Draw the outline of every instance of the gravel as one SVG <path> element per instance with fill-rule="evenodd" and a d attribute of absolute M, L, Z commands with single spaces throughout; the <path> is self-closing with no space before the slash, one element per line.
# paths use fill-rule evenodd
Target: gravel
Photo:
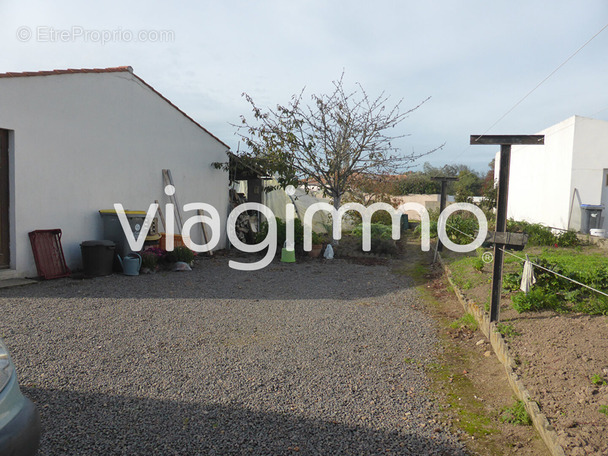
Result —
<path fill-rule="evenodd" d="M 423 369 L 438 353 L 433 320 L 425 314 L 408 278 L 392 272 L 389 266 L 362 266 L 341 260 L 300 262 L 296 264 L 274 263 L 262 271 L 242 272 L 229 269 L 227 257 L 201 258 L 192 272 L 170 272 L 134 277 L 116 275 L 88 280 L 61 279 L 19 288 L 0 290 L 0 333 L 11 350 L 24 393 L 35 401 L 41 410 L 43 428 L 40 455 L 364 455 L 392 454 L 419 455 L 465 455 L 462 444 L 439 423 L 440 411 L 431 398 Z"/>

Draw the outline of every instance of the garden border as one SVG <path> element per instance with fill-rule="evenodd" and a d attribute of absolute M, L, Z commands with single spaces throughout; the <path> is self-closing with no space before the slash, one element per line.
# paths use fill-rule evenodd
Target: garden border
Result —
<path fill-rule="evenodd" d="M 536 428 L 552 456 L 565 456 L 565 452 L 558 442 L 558 437 L 554 427 L 550 424 L 545 416 L 540 410 L 538 403 L 531 398 L 530 394 L 519 377 L 514 371 L 516 364 L 503 337 L 498 331 L 495 323 L 490 322 L 488 314 L 474 302 L 470 300 L 465 296 L 452 279 L 450 270 L 438 253 L 437 258 L 456 296 L 466 312 L 471 313 L 479 324 L 480 329 L 489 340 L 496 355 L 505 368 L 509 383 L 517 396 L 522 401 Z"/>

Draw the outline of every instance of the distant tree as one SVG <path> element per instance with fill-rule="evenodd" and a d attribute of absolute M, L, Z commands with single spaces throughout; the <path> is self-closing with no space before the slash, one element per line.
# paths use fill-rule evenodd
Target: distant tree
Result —
<path fill-rule="evenodd" d="M 442 167 L 436 167 L 432 165 L 428 162 L 425 162 L 423 166 L 423 173 L 430 177 L 438 176 L 455 177 L 458 175 L 459 169 L 456 167 L 459 165 L 447 165 L 447 164 Z"/>
<path fill-rule="evenodd" d="M 396 206 L 398 201 L 395 198 L 395 188 L 399 177 L 387 175 L 373 176 L 365 174 L 361 175 L 352 176 L 349 190 L 343 197 L 343 202 L 354 202 L 362 204 L 366 206 L 377 202 L 381 202 Z M 385 211 L 377 211 L 372 217 L 372 223 L 380 223 L 390 225 L 392 221 L 391 215 Z M 356 223 L 360 223 L 361 218 L 357 212 L 350 215 Z"/>
<path fill-rule="evenodd" d="M 493 158 L 489 165 L 489 169 L 483 181 L 481 191 L 484 198 L 482 202 L 482 206 L 486 209 L 490 210 L 496 207 L 497 195 L 497 191 L 495 179 L 494 177 L 495 173 L 495 161 Z"/>
<path fill-rule="evenodd" d="M 344 196 L 344 200 L 350 202 L 357 202 L 367 206 L 376 202 L 386 202 L 391 203 L 395 194 L 395 187 L 398 177 L 387 175 L 379 175 L 375 176 L 366 174 L 351 176 L 349 190 Z"/>
<path fill-rule="evenodd" d="M 406 174 L 404 178 L 400 180 L 396 186 L 396 192 L 401 195 L 412 194 L 436 194 L 441 192 L 441 183 L 432 179 L 434 177 L 458 177 L 459 181 L 449 181 L 447 185 L 447 190 L 449 194 L 454 194 L 457 201 L 468 201 L 473 196 L 480 196 L 482 180 L 478 172 L 464 164 L 446 165 L 439 167 L 434 166 L 425 161 L 422 172 L 410 173 Z"/>
<path fill-rule="evenodd" d="M 440 183 L 431 179 L 431 176 L 421 172 L 409 173 L 405 175 L 405 177 L 399 180 L 395 187 L 396 194 L 400 195 L 417 194 L 435 194 L 440 192 L 441 187 Z"/>
<path fill-rule="evenodd" d="M 482 181 L 481 177 L 475 172 L 468 169 L 462 169 L 458 175 L 458 180 L 454 182 L 455 200 L 458 202 L 469 202 L 473 196 L 481 196 Z"/>
<path fill-rule="evenodd" d="M 294 184 L 306 179 L 312 179 L 320 184 L 326 195 L 332 198 L 334 207 L 339 208 L 344 194 L 351 188 L 354 176 L 377 176 L 394 174 L 407 168 L 417 159 L 443 147 L 419 153 L 400 154 L 393 141 L 406 135 L 392 133 L 406 117 L 418 108 L 421 104 L 404 112 L 400 110 L 401 100 L 393 106 L 387 106 L 388 98 L 383 94 L 371 99 L 360 85 L 352 92 L 344 89 L 343 76 L 334 83 L 334 90 L 328 95 L 312 95 L 312 104 L 306 105 L 303 100 L 303 92 L 293 96 L 288 104 L 264 111 L 256 105 L 249 95 L 243 94 L 252 107 L 255 122 L 251 123 L 242 115 L 239 134 L 251 151 L 250 157 L 263 160 L 266 168 L 275 173 L 282 186 Z"/>

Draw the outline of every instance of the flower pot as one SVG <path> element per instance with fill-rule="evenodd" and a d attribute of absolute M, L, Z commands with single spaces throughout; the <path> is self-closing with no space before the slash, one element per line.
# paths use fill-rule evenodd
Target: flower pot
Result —
<path fill-rule="evenodd" d="M 312 249 L 309 253 L 309 256 L 313 258 L 317 258 L 320 256 L 323 246 L 322 244 L 314 244 L 312 245 Z"/>

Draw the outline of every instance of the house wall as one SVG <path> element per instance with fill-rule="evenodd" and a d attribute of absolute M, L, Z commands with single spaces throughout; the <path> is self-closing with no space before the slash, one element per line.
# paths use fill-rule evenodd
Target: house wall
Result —
<path fill-rule="evenodd" d="M 393 198 L 396 207 L 402 204 L 411 202 L 420 204 L 430 211 L 432 210 L 439 211 L 440 208 L 441 194 L 411 194 L 395 197 Z M 409 210 L 405 212 L 408 216 L 408 220 L 420 221 L 420 214 L 416 211 Z M 447 197 L 447 204 L 454 202 L 454 197 L 449 195 Z"/>
<path fill-rule="evenodd" d="M 546 225 L 554 228 L 580 230 L 581 224 L 581 204 L 604 204 L 608 209 L 608 193 L 605 189 L 607 179 L 604 170 L 608 170 L 608 122 L 577 116 L 573 116 L 539 133 L 545 135 L 545 146 L 513 146 L 512 150 L 508 210 L 508 217 Z M 608 229 L 608 217 L 603 216 L 603 227 Z M 499 163 L 499 153 L 496 153 L 496 163 Z M 494 176 L 498 177 L 499 165 Z"/>
<path fill-rule="evenodd" d="M 572 152 L 573 148 L 575 117 L 571 117 L 562 122 L 540 132 L 545 135 L 545 145 L 512 146 L 509 186 L 507 216 L 516 220 L 523 220 L 533 223 L 538 223 L 557 228 L 566 229 L 568 224 L 571 189 Z M 498 151 L 496 157 L 495 179 L 499 174 L 500 154 Z"/>
<path fill-rule="evenodd" d="M 580 204 L 591 204 L 595 205 L 604 204 L 608 210 L 608 196 L 604 188 L 606 184 L 603 170 L 608 169 L 608 122 L 600 120 L 585 118 L 577 116 L 574 133 L 574 148 L 572 168 L 572 192 L 575 196 L 573 207 L 572 222 L 571 228 L 579 230 L 581 215 Z M 608 219 L 605 208 L 603 215 L 603 228 L 608 229 Z"/>
<path fill-rule="evenodd" d="M 99 209 L 112 209 L 114 203 L 122 203 L 127 210 L 146 210 L 156 198 L 163 204 L 170 202 L 163 192 L 162 169 L 171 169 L 180 204 L 191 202 L 208 202 L 219 211 L 222 221 L 222 238 L 220 246 L 224 245 L 228 198 L 228 174 L 212 168 L 211 163 L 226 160 L 226 146 L 211 136 L 155 93 L 130 72 L 116 72 L 26 77 L 0 78 L 0 128 L 13 130 L 10 150 L 12 198 L 11 265 L 20 275 L 35 276 L 36 270 L 27 232 L 38 229 L 61 228 L 63 248 L 69 268 L 78 268 L 81 264 L 80 243 L 85 240 L 103 238 Z M 195 233 L 192 238 L 200 243 L 200 233 Z"/>

